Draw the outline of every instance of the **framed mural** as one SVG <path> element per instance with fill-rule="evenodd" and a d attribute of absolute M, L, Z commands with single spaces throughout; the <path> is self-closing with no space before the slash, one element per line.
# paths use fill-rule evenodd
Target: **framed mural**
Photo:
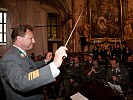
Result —
<path fill-rule="evenodd" d="M 123 22 L 122 15 L 123 13 L 121 12 L 123 8 L 122 9 L 122 4 L 121 0 L 89 0 L 90 6 L 91 4 L 90 8 L 91 12 L 90 15 L 91 22 L 90 20 L 91 28 L 91 38 L 102 38 L 106 37 L 111 38 L 115 38 L 122 37 L 122 33 L 123 29 L 122 31 L 123 27 L 122 29 L 123 25 L 122 27 Z"/>

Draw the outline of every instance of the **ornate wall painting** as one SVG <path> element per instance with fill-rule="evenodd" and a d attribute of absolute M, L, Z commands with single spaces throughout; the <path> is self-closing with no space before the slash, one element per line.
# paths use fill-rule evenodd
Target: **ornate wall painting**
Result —
<path fill-rule="evenodd" d="M 90 15 L 91 13 L 91 38 L 105 38 L 103 37 L 114 38 L 121 37 L 122 35 L 122 24 L 121 17 L 122 19 L 121 12 L 121 5 L 122 7 L 120 0 L 91 0 L 89 1 L 91 5 L 90 7 L 91 11 Z"/>

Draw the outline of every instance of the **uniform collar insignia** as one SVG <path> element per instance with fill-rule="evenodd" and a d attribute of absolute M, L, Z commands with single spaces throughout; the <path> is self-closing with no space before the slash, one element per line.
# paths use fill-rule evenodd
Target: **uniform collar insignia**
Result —
<path fill-rule="evenodd" d="M 115 70 L 117 72 L 121 72 L 120 68 L 116 68 L 118 69 L 112 69 L 113 72 Z"/>
<path fill-rule="evenodd" d="M 25 57 L 25 54 L 23 52 L 19 51 L 20 56 L 23 58 Z"/>

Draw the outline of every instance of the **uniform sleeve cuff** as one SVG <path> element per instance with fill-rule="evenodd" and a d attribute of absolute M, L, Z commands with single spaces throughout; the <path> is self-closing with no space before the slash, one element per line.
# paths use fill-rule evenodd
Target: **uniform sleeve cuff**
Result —
<path fill-rule="evenodd" d="M 59 75 L 60 71 L 61 70 L 57 69 L 56 65 L 55 65 L 53 61 L 51 64 L 50 62 L 50 67 L 53 77 L 57 77 Z"/>

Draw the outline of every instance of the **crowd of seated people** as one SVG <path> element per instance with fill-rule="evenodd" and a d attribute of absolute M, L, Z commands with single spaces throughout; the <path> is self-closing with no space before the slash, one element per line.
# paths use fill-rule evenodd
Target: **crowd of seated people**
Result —
<path fill-rule="evenodd" d="M 81 87 L 80 89 L 82 89 L 82 87 L 86 82 L 92 82 L 96 84 L 97 85 L 102 84 L 106 84 L 109 80 L 111 83 L 113 79 L 110 78 L 115 76 L 111 75 L 113 74 L 109 74 L 110 70 L 108 69 L 113 69 L 113 63 L 111 66 L 110 63 L 106 69 L 106 65 L 105 60 L 101 59 L 101 57 L 99 54 L 98 58 L 100 59 L 93 59 L 92 55 L 86 54 L 84 55 L 84 59 L 80 59 L 82 58 L 78 56 L 73 57 L 73 61 L 72 63 L 72 58 L 71 56 L 69 61 L 68 59 L 67 64 L 65 61 L 65 64 L 61 67 L 65 69 L 64 71 L 65 75 L 64 73 L 65 78 L 62 79 L 65 79 L 64 85 L 65 87 L 65 95 L 68 97 L 74 93 L 81 90 L 78 89 L 77 91 L 77 88 Z M 118 75 L 115 74 L 117 78 L 118 84 L 121 85 L 121 84 L 124 85 L 123 83 L 119 84 L 120 82 L 118 81 L 124 81 L 125 83 L 128 82 L 128 73 L 125 73 L 126 71 L 123 73 L 123 69 L 121 74 L 119 71 Z M 98 87 L 94 85 L 94 90 L 96 89 L 98 93 L 100 90 L 95 88 L 97 88 Z M 88 85 L 87 86 L 83 86 L 87 89 L 87 87 L 91 87 Z M 91 93 L 95 94 L 94 91 L 91 91 Z M 86 89 L 86 93 L 88 93 L 89 95 L 89 93 Z M 96 100 L 99 98 L 97 98 L 93 99 Z M 103 98 L 101 99 L 98 100 L 104 100 Z M 118 99 L 113 99 L 116 100 L 120 100 Z M 100 89 L 104 89 L 104 87 Z M 118 65 L 118 64 L 119 63 L 115 64 Z M 97 93 L 96 93 L 97 95 L 99 94 Z M 125 74 L 127 75 L 122 75 Z M 88 84 L 90 83 L 86 83 Z M 103 93 L 102 95 L 104 95 Z M 105 100 L 107 100 L 106 98 Z M 100 84 L 97 84 L 98 83 Z M 101 85 L 100 86 L 101 88 Z M 90 97 L 91 99 L 91 96 Z"/>
<path fill-rule="evenodd" d="M 68 95 L 69 96 L 71 92 L 69 91 L 73 91 L 77 88 L 76 87 L 82 86 L 83 83 L 94 81 L 101 84 L 107 84 L 108 86 L 107 82 L 109 82 L 116 85 L 120 85 L 122 89 L 122 91 L 125 93 L 124 96 L 128 91 L 129 86 L 131 89 L 133 89 L 131 85 L 131 87 L 129 85 L 129 83 L 133 83 L 132 78 L 132 73 L 133 71 L 130 69 L 132 69 L 133 55 L 130 50 L 129 47 L 124 46 L 123 48 L 120 48 L 119 44 L 118 46 L 117 44 L 116 49 L 114 46 L 110 46 L 106 48 L 103 45 L 102 50 L 100 47 L 94 46 L 94 48 L 92 50 L 92 54 L 78 54 L 74 56 L 73 57 L 71 53 L 68 57 L 68 58 L 62 66 L 65 69 L 63 73 L 65 73 L 65 83 L 66 95 Z M 115 70 L 116 72 L 113 71 Z"/>
<path fill-rule="evenodd" d="M 72 94 L 82 90 L 85 88 L 86 88 L 85 93 L 90 92 L 89 90 L 91 90 L 92 93 L 98 95 L 100 91 L 100 89 L 103 96 L 104 96 L 106 92 L 104 91 L 113 91 L 104 86 L 104 84 L 108 85 L 107 83 L 109 82 L 113 84 L 120 85 L 123 91 L 127 93 L 129 87 L 129 83 L 133 83 L 133 78 L 132 80 L 133 73 L 132 75 L 133 70 L 132 69 L 133 55 L 128 47 L 124 46 L 121 49 L 119 45 L 117 45 L 116 48 L 114 46 L 110 46 L 105 48 L 104 46 L 101 48 L 97 46 L 94 46 L 94 47 L 91 54 L 86 53 L 82 54 L 74 54 L 69 53 L 67 58 L 63 60 L 63 63 L 61 67 L 60 68 L 60 74 L 57 78 L 57 81 L 45 86 L 45 89 L 49 91 L 47 95 L 58 96 L 70 97 Z M 100 96 L 96 96 L 98 97 L 92 100 L 98 100 L 96 99 L 103 100 L 120 100 L 116 97 L 119 95 L 115 95 L 117 96 L 113 98 L 112 95 L 114 96 L 114 94 L 111 95 L 107 94 L 105 95 L 109 97 L 114 99 L 102 99 L 104 98 Z M 90 94 L 89 96 L 90 100 L 92 96 L 93 98 L 94 96 Z M 131 84 L 130 88 L 133 89 L 133 87 Z M 44 56 L 43 60 L 45 58 Z M 90 89 L 92 89 L 93 86 L 93 90 Z M 88 92 L 87 90 L 88 87 Z M 97 91 L 98 93 L 95 92 Z"/>

